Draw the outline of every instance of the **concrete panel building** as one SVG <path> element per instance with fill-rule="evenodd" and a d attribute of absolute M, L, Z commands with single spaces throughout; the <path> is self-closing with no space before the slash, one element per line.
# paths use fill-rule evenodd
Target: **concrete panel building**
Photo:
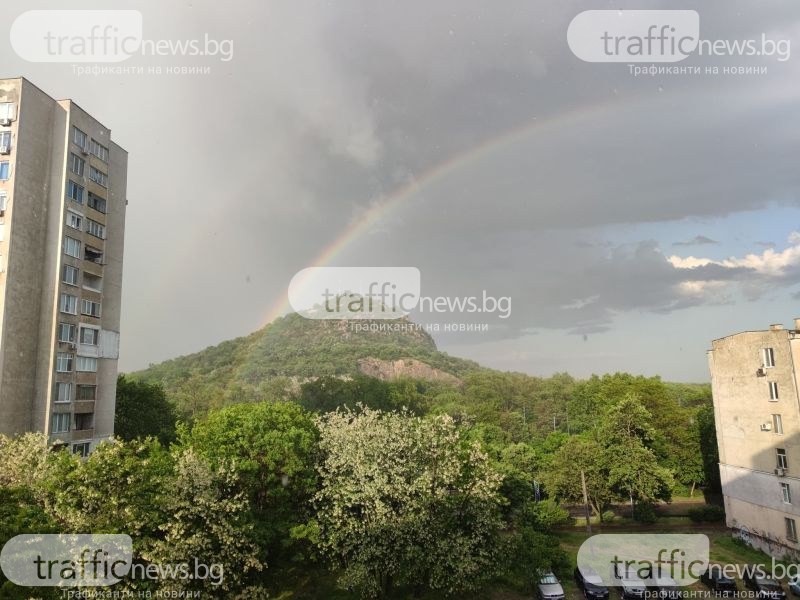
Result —
<path fill-rule="evenodd" d="M 46 431 L 53 443 L 66 444 L 75 452 L 86 455 L 97 442 L 113 434 L 120 318 L 122 266 L 126 203 L 127 153 L 111 140 L 111 131 L 70 100 L 55 100 L 24 78 L 0 80 L 0 433 L 11 435 L 29 431 Z"/>
<path fill-rule="evenodd" d="M 711 377 L 720 461 L 720 471 L 727 523 L 737 535 L 775 557 L 800 556 L 798 529 L 800 522 L 800 410 L 797 375 L 800 364 L 800 319 L 795 319 L 794 329 L 788 330 L 781 325 L 772 325 L 768 330 L 744 332 L 714 340 L 708 355 Z"/>

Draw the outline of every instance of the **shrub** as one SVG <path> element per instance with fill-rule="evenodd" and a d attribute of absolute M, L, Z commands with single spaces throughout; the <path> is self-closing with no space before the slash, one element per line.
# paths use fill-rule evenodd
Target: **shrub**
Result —
<path fill-rule="evenodd" d="M 616 517 L 616 514 L 611 510 L 607 510 L 602 513 L 602 521 L 608 523 L 613 522 Z"/>
<path fill-rule="evenodd" d="M 694 522 L 698 523 L 703 522 L 720 522 L 725 520 L 725 512 L 722 507 L 714 505 L 704 505 L 706 506 L 697 507 L 689 510 L 688 513 L 689 518 Z"/>
<path fill-rule="evenodd" d="M 657 521 L 657 516 L 654 505 L 648 502 L 640 502 L 635 505 L 633 512 L 633 519 L 638 522 L 643 523 L 653 523 Z"/>

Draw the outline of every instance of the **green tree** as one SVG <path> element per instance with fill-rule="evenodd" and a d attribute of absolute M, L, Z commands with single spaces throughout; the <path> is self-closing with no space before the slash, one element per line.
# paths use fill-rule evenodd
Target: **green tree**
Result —
<path fill-rule="evenodd" d="M 719 457 L 713 405 L 708 404 L 699 408 L 696 414 L 697 425 L 696 434 L 702 458 L 702 465 L 707 491 L 713 494 L 721 494 L 721 489 L 719 465 Z"/>
<path fill-rule="evenodd" d="M 182 444 L 193 449 L 216 465 L 234 460 L 241 488 L 249 500 L 258 543 L 271 554 L 270 561 L 280 560 L 281 553 L 291 545 L 290 530 L 309 519 L 308 503 L 316 487 L 316 474 L 314 466 L 318 433 L 312 418 L 302 407 L 290 402 L 261 402 L 252 404 L 241 404 L 210 412 L 206 418 L 197 422 L 191 430 L 182 434 Z"/>
<path fill-rule="evenodd" d="M 583 502 L 581 471 L 584 472 L 589 503 L 593 513 L 601 520 L 604 509 L 616 496 L 609 481 L 606 448 L 590 436 L 576 436 L 569 439 L 556 451 L 548 465 L 541 474 L 548 493 L 564 500 L 579 503 Z"/>
<path fill-rule="evenodd" d="M 473 588 L 492 574 L 497 567 L 501 522 L 498 511 L 500 476 L 489 467 L 488 457 L 475 445 L 464 441 L 449 416 L 422 418 L 405 413 L 384 413 L 366 408 L 357 413 L 345 409 L 319 417 L 320 444 L 323 456 L 320 466 L 321 487 L 315 497 L 320 548 L 342 572 L 340 583 L 346 587 L 358 587 L 364 596 L 379 596 L 398 586 L 440 590 L 452 593 Z"/>
<path fill-rule="evenodd" d="M 114 428 L 115 436 L 123 440 L 129 440 L 151 436 L 157 438 L 162 444 L 167 445 L 175 439 L 177 418 L 175 408 L 167 399 L 163 387 L 158 384 L 152 384 L 127 378 L 123 375 L 119 375 L 117 380 L 116 403 Z"/>

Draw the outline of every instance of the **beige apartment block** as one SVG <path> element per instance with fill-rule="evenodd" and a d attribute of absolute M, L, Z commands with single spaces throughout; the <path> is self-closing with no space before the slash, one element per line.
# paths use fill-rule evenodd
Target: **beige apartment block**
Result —
<path fill-rule="evenodd" d="M 793 330 L 785 330 L 782 325 L 772 325 L 768 330 L 742 332 L 713 341 L 708 357 L 711 375 L 716 428 L 720 459 L 720 472 L 725 505 L 727 525 L 740 537 L 775 557 L 799 557 L 798 528 L 800 524 L 800 415 L 797 374 L 800 363 L 800 319 L 795 319 Z"/>
<path fill-rule="evenodd" d="M 0 79 L 0 433 L 10 435 L 31 431 L 47 432 L 52 443 L 68 445 L 74 452 L 86 455 L 99 441 L 113 435 L 119 334 L 127 169 L 127 152 L 111 141 L 111 131 L 70 100 L 55 100 L 24 78 Z"/>

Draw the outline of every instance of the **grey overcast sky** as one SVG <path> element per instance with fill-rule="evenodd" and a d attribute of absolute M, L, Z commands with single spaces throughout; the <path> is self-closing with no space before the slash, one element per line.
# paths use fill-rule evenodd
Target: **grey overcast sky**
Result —
<path fill-rule="evenodd" d="M 72 98 L 112 129 L 114 139 L 130 152 L 122 331 L 121 369 L 135 369 L 253 331 L 274 313 L 294 272 L 312 264 L 337 240 L 346 240 L 326 264 L 417 266 L 421 272 L 425 296 L 487 294 L 513 298 L 510 319 L 485 318 L 489 332 L 433 335 L 443 350 L 498 368 L 543 374 L 566 370 L 575 375 L 623 370 L 690 382 L 708 379 L 705 352 L 712 338 L 800 317 L 800 167 L 800 5 L 795 1 L 684 2 L 699 12 L 701 39 L 788 39 L 798 55 L 783 61 L 770 57 L 691 56 L 677 65 L 702 67 L 700 74 L 633 76 L 626 64 L 587 63 L 574 56 L 567 43 L 567 25 L 586 9 L 674 8 L 673 3 L 510 0 L 189 1 L 114 2 L 112 8 L 140 10 L 145 40 L 231 39 L 233 57 L 133 56 L 121 65 L 144 68 L 144 73 L 81 75 L 69 64 L 25 62 L 10 46 L 8 29 L 25 10 L 67 8 L 62 1 L 4 0 L 0 42 L 0 75 L 27 77 L 52 96 Z M 377 216 L 357 236 L 342 236 L 369 209 Z M 722 72 L 728 67 L 766 67 L 766 73 L 737 75 Z M 69 2 L 68 9 L 109 8 L 109 3 Z M 166 73 L 168 67 L 209 67 L 197 74 Z M 439 315 L 433 322 L 460 321 Z"/>

